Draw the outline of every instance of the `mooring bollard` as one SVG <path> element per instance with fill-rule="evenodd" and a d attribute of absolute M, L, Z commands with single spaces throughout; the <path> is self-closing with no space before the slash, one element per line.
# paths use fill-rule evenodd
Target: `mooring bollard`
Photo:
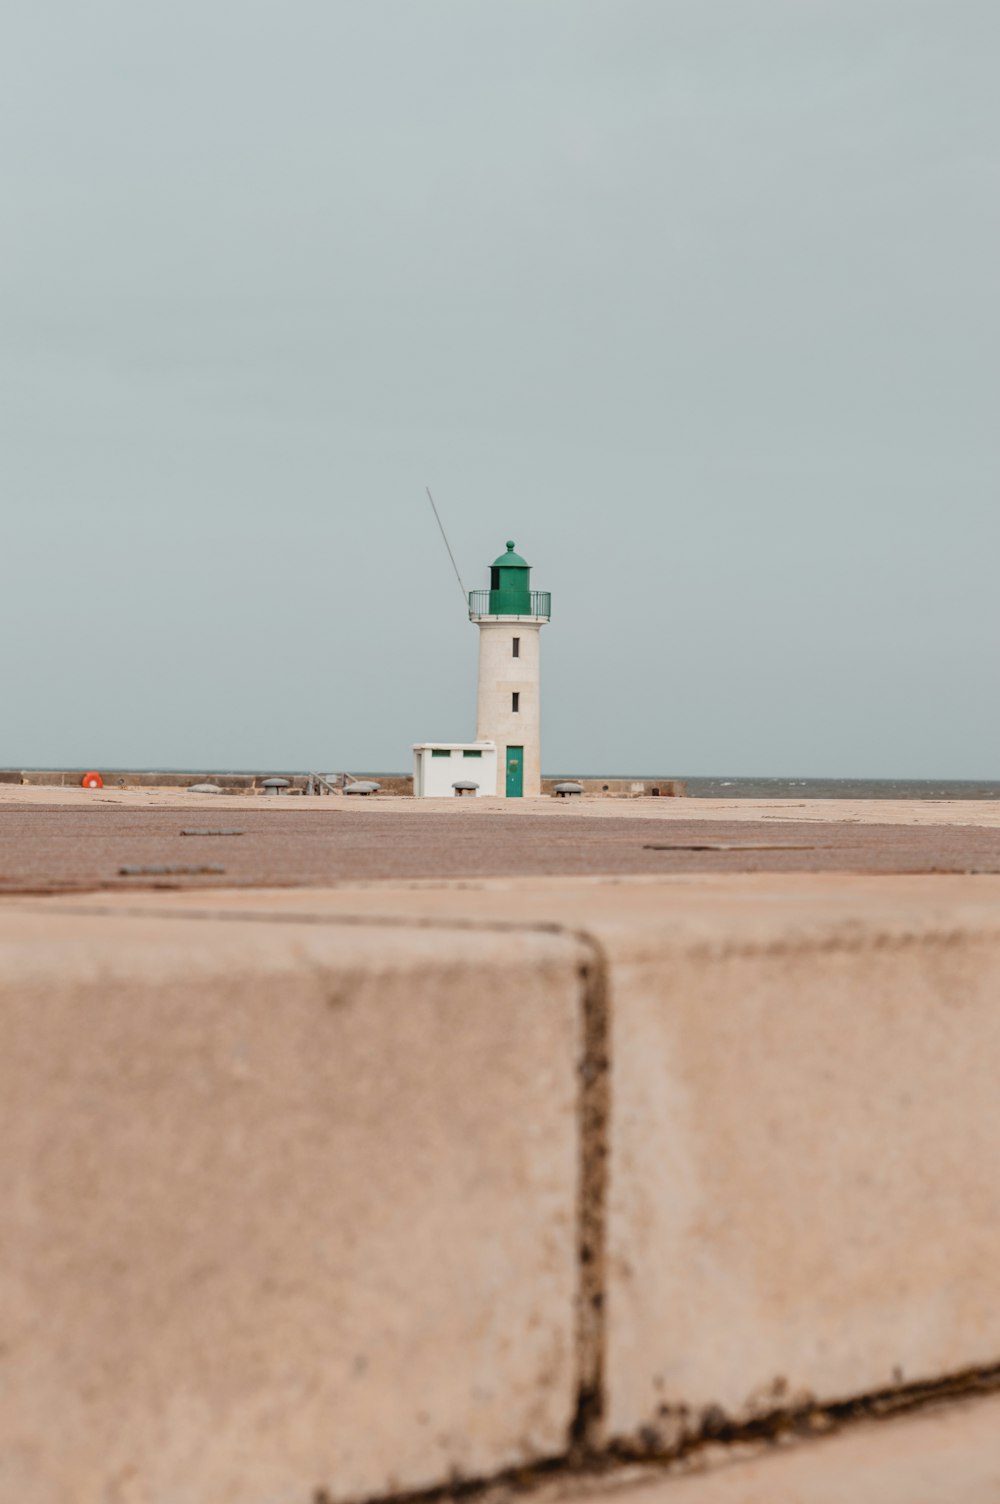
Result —
<path fill-rule="evenodd" d="M 265 794 L 270 795 L 280 795 L 285 793 L 290 787 L 290 780 L 278 777 L 272 777 L 263 780 L 262 784 Z"/>

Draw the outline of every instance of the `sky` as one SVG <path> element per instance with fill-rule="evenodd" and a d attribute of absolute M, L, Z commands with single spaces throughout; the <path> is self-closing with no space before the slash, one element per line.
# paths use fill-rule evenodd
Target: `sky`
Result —
<path fill-rule="evenodd" d="M 554 772 L 1000 778 L 998 352 L 1000 9 L 993 0 L 100 0 L 8 0 L 0 25 L 0 766 L 406 770 L 412 742 L 474 735 L 477 643 L 423 489 L 431 486 L 468 589 L 488 583 L 488 565 L 511 537 L 554 604 L 542 641 L 543 769 Z"/>

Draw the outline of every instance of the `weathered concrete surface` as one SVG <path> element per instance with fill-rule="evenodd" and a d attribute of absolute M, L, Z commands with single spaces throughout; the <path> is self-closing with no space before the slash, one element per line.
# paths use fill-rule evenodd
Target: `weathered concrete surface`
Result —
<path fill-rule="evenodd" d="M 579 1043 L 579 947 L 557 936 L 316 925 L 40 914 L 6 905 L 0 911 L 0 1120 L 5 1188 L 0 1317 L 0 1499 L 27 1504 L 246 1504 L 354 1498 L 445 1481 L 453 1472 L 479 1474 L 563 1450 L 574 1404 L 575 1223 L 578 1168 L 575 1118 Z"/>
<path fill-rule="evenodd" d="M 687 1464 L 699 1471 L 643 1474 L 632 1471 L 619 1482 L 607 1479 L 587 1485 L 567 1484 L 543 1493 L 537 1504 L 855 1504 L 995 1504 L 1000 1497 L 1000 1398 L 990 1397 L 930 1409 L 888 1421 L 862 1422 L 821 1439 L 773 1447 L 748 1455 L 725 1456 L 718 1449 Z"/>
<path fill-rule="evenodd" d="M 997 1361 L 1000 1356 L 1000 1186 L 996 1169 L 1000 1129 L 1000 921 L 987 930 L 918 922 L 903 935 L 859 918 L 857 931 L 817 943 L 779 926 L 753 940 L 616 952 L 611 1032 L 614 1084 L 609 1235 L 606 1425 L 613 1437 L 653 1429 L 667 1445 L 687 1423 L 697 1428 L 710 1406 L 740 1420 L 808 1394 L 824 1402 Z"/>
<path fill-rule="evenodd" d="M 536 814 L 511 816 L 495 807 L 491 818 L 456 819 L 440 808 L 418 819 L 401 807 L 390 810 L 357 800 L 327 800 L 341 815 L 311 810 L 308 801 L 260 798 L 251 810 L 188 811 L 158 808 L 26 806 L 0 808 L 0 893 L 148 888 L 156 878 L 172 887 L 318 886 L 358 881 L 540 876 L 644 875 L 654 877 L 700 873 L 847 871 L 859 873 L 1000 872 L 1000 844 L 994 831 L 978 827 L 796 822 L 777 827 L 759 822 L 599 818 L 555 812 L 543 803 Z"/>
<path fill-rule="evenodd" d="M 451 1465 L 479 1474 L 564 1448 L 577 1370 L 573 1348 L 576 1060 L 581 952 L 601 953 L 612 1072 L 602 1326 L 604 1439 L 661 1452 L 720 1415 L 740 1422 L 808 1396 L 824 1404 L 1000 1362 L 1000 1097 L 1000 878 L 795 875 L 627 880 L 546 879 L 300 890 L 117 894 L 0 901 L 7 977 L 21 977 L 0 1008 L 12 1031 L 0 1057 L 0 1127 L 14 1164 L 30 1167 L 11 1194 L 13 1264 L 6 1415 L 22 1448 L 0 1435 L 0 1495 L 45 1504 L 54 1493 L 95 1504 L 110 1475 L 124 1504 L 256 1504 L 324 1486 L 340 1499 L 447 1481 Z M 155 1488 L 132 1466 L 153 1458 Z"/>
<path fill-rule="evenodd" d="M 739 1420 L 810 1397 L 831 1401 L 1000 1361 L 1000 1182 L 996 1170 L 1000 1119 L 1000 878 L 766 877 L 604 883 L 557 880 L 288 893 L 178 894 L 141 902 L 238 912 L 366 914 L 567 925 L 586 931 L 606 954 L 611 1057 L 610 1182 L 607 1208 L 605 1434 L 667 1449 L 713 1409 Z"/>

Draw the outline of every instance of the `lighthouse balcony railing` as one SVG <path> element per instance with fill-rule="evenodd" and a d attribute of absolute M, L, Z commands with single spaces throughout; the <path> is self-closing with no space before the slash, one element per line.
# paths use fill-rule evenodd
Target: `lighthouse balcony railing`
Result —
<path fill-rule="evenodd" d="M 532 591 L 522 595 L 511 597 L 504 592 L 487 589 L 477 589 L 469 592 L 468 596 L 470 617 L 505 616 L 535 617 L 547 619 L 551 618 L 551 593 L 546 591 Z"/>

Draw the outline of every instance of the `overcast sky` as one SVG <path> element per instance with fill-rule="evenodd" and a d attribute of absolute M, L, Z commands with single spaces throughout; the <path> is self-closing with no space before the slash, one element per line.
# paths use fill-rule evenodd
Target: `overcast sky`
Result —
<path fill-rule="evenodd" d="M 554 599 L 543 636 L 543 765 L 547 771 L 1000 777 L 998 153 L 1000 9 L 995 0 L 157 0 L 7 0 L 0 23 L 0 161 L 2 765 L 405 769 L 412 741 L 473 735 L 477 641 L 422 490 L 431 484 L 470 589 L 510 536 Z"/>

